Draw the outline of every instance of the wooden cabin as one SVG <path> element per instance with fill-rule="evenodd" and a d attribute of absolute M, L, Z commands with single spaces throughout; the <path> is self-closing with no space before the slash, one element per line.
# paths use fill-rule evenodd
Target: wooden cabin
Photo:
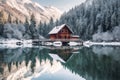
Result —
<path fill-rule="evenodd" d="M 65 25 L 67 24 L 62 24 L 62 25 L 54 27 L 49 33 L 50 37 L 50 39 L 54 40 L 55 39 L 78 39 L 79 38 L 76 34 L 74 37 L 73 32 L 69 27 L 70 26 Z"/>

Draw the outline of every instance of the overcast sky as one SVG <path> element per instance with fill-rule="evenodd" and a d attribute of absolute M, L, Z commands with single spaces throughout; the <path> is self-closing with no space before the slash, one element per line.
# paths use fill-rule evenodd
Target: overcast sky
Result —
<path fill-rule="evenodd" d="M 31 0 L 37 2 L 41 5 L 46 6 L 52 6 L 56 7 L 62 11 L 65 12 L 63 11 L 67 11 L 73 7 L 75 7 L 75 6 L 80 4 L 86 0 Z"/>

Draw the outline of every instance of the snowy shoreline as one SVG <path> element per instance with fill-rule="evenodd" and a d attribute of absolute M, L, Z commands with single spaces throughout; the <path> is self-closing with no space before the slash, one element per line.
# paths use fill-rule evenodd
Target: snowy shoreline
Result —
<path fill-rule="evenodd" d="M 95 42 L 89 41 L 85 41 L 84 43 L 83 41 L 83 46 L 89 47 L 92 46 L 97 46 L 95 45 L 101 46 L 99 45 L 106 46 L 120 46 L 120 42 Z"/>
<path fill-rule="evenodd" d="M 11 39 L 1 39 L 0 42 L 0 48 L 12 48 L 25 47 L 33 47 L 31 38 L 30 40 L 25 40 Z M 120 42 L 96 42 L 88 41 L 84 41 L 83 44 L 83 46 L 89 47 L 94 46 L 98 45 L 96 46 L 102 46 L 100 45 L 105 46 L 120 46 Z M 80 46 L 81 46 L 81 45 L 80 44 Z"/>
<path fill-rule="evenodd" d="M 26 47 L 32 47 L 32 40 L 25 40 L 11 39 L 3 39 L 1 40 L 0 41 L 0 48 L 13 48 Z"/>

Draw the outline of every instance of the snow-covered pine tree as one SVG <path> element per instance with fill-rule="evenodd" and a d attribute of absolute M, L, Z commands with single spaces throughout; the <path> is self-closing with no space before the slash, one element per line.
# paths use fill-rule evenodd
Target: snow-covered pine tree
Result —
<path fill-rule="evenodd" d="M 37 34 L 36 26 L 36 22 L 34 14 L 31 15 L 31 16 L 29 29 L 30 29 L 31 34 L 32 38 L 33 39 L 37 38 L 36 35 L 37 37 L 36 32 Z"/>
<path fill-rule="evenodd" d="M 6 23 L 6 16 L 3 10 L 1 11 L 0 12 L 0 35 L 2 36 L 4 28 L 4 24 Z"/>

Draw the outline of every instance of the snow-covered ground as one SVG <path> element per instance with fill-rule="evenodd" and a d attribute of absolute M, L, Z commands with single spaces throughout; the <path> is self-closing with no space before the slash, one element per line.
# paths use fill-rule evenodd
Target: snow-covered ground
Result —
<path fill-rule="evenodd" d="M 1 39 L 0 42 L 0 48 L 12 48 L 25 47 L 32 47 L 32 40 L 24 40 L 10 39 Z"/>
<path fill-rule="evenodd" d="M 80 44 L 76 42 L 75 42 L 69 42 L 68 44 L 71 46 L 76 46 Z"/>
<path fill-rule="evenodd" d="M 92 36 L 92 40 L 97 42 L 98 41 L 107 41 L 105 42 L 110 41 L 108 42 L 113 41 L 120 41 L 120 26 L 115 26 L 112 30 L 112 31 L 101 32 L 99 31 Z"/>
<path fill-rule="evenodd" d="M 32 40 L 25 40 L 11 39 L 0 39 L 0 48 L 13 48 L 26 47 L 33 47 L 32 42 Z M 84 46 L 88 47 L 96 45 L 109 46 L 120 46 L 120 42 L 96 42 L 88 41 L 84 41 L 83 43 L 83 47 Z M 75 45 L 73 46 L 77 46 L 76 43 L 77 42 L 71 42 L 72 46 Z M 70 46 L 71 46 L 71 45 L 70 44 Z"/>
<path fill-rule="evenodd" d="M 94 42 L 90 41 L 87 41 L 83 42 L 83 45 L 87 47 L 94 46 L 92 45 L 97 45 L 110 46 L 120 46 L 120 42 Z"/>

